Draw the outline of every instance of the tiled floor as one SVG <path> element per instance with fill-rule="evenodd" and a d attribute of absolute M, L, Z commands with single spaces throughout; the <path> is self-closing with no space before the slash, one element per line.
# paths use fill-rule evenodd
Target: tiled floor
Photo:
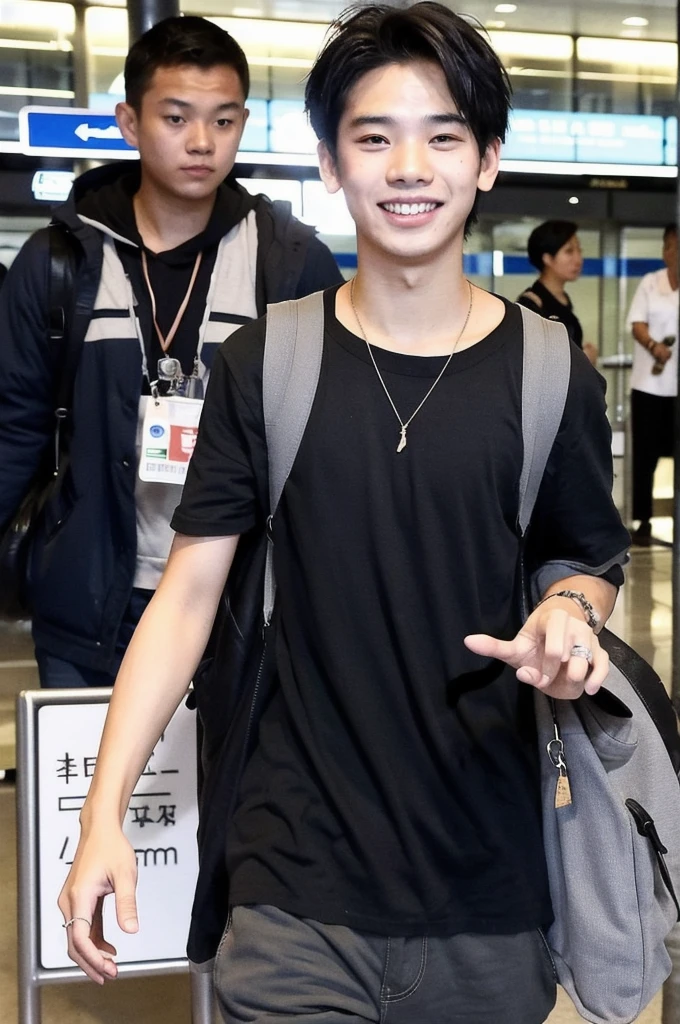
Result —
<path fill-rule="evenodd" d="M 43 989 L 43 1024 L 137 1024 L 188 1024 L 190 1017 L 188 981 L 184 976 L 120 980 L 102 990 L 89 983 L 50 985 Z M 628 579 L 613 618 L 612 628 L 652 662 L 663 679 L 670 679 L 671 649 L 671 553 L 666 547 L 634 550 Z M 14 786 L 0 783 L 0 1024 L 17 1024 L 16 976 L 16 882 Z M 0 626 L 0 769 L 14 765 L 14 697 L 22 689 L 35 687 L 37 678 L 29 636 L 25 632 Z M 562 992 L 556 1009 L 549 1019 L 549 1024 L 576 1024 L 580 1019 Z M 662 1024 L 661 997 L 639 1019 L 640 1024 Z M 668 536 L 668 523 L 658 522 L 655 535 Z M 666 1015 L 663 1024 L 680 1024 Z"/>

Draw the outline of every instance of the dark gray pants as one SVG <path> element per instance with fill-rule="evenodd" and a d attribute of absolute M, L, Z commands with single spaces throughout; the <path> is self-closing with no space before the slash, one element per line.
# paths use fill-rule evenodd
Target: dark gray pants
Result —
<path fill-rule="evenodd" d="M 554 966 L 543 935 L 539 931 L 510 935 L 463 934 L 445 938 L 391 938 L 355 932 L 346 927 L 297 918 L 270 906 L 234 907 L 215 962 L 215 989 L 225 1024 L 422 1024 L 542 1024 L 557 999 Z"/>

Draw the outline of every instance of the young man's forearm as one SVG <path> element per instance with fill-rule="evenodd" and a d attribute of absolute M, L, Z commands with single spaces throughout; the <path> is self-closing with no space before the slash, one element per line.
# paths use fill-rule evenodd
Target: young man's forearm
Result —
<path fill-rule="evenodd" d="M 122 822 L 132 791 L 155 745 L 181 700 L 207 644 L 217 607 L 238 541 L 237 537 L 196 539 L 178 536 L 175 540 L 167 568 L 157 592 L 145 612 L 128 649 L 116 681 L 97 760 L 97 768 L 80 819 L 85 830 L 98 822 Z"/>

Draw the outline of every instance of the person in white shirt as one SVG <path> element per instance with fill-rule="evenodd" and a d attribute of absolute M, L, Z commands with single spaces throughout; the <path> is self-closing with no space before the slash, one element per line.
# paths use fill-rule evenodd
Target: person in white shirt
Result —
<path fill-rule="evenodd" d="M 678 379 L 676 338 L 678 327 L 678 224 L 670 224 L 664 230 L 662 252 L 665 268 L 644 276 L 637 289 L 627 319 L 635 340 L 631 387 L 633 466 L 633 519 L 640 522 L 632 537 L 635 544 L 647 546 L 652 543 L 651 527 L 653 480 L 658 458 L 673 455 L 673 415 Z"/>

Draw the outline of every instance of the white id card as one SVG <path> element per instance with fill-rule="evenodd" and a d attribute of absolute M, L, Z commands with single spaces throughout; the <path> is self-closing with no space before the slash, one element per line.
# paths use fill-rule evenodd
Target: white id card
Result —
<path fill-rule="evenodd" d="M 139 476 L 142 481 L 181 484 L 185 481 L 188 465 L 194 450 L 203 403 L 202 400 L 172 397 L 162 397 L 156 400 L 149 396 L 143 396 L 142 400 L 145 404 L 139 465 Z"/>

